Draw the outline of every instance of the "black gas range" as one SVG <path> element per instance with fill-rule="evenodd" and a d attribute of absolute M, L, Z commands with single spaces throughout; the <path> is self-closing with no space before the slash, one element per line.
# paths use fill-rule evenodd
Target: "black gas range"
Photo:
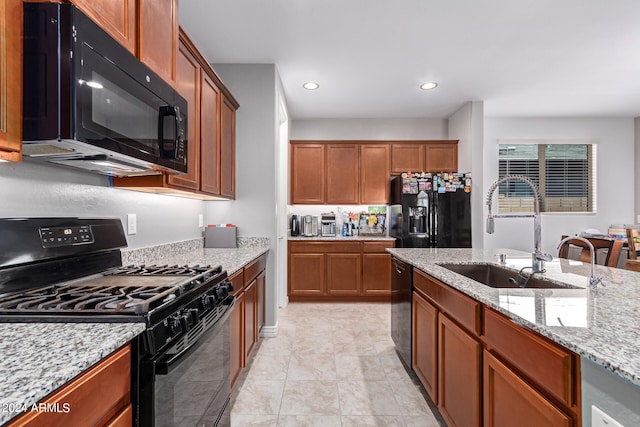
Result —
<path fill-rule="evenodd" d="M 0 219 L 0 322 L 145 322 L 147 330 L 133 342 L 132 379 L 132 398 L 135 410 L 133 425 L 147 426 L 174 425 L 228 425 L 229 379 L 229 315 L 234 302 L 226 272 L 220 266 L 178 265 L 122 266 L 120 248 L 126 247 L 126 240 L 120 219 L 36 218 Z M 180 396 L 189 394 L 194 383 L 187 381 L 190 370 L 194 379 L 206 390 L 199 397 L 199 405 L 192 402 L 189 414 L 184 412 L 185 405 Z"/>

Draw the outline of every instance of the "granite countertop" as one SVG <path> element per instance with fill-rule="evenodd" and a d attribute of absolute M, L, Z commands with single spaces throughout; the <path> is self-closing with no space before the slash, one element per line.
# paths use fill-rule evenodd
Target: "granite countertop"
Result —
<path fill-rule="evenodd" d="M 491 288 L 437 265 L 443 263 L 492 263 L 498 265 L 498 254 L 503 253 L 507 255 L 506 266 L 516 273 L 523 267 L 531 265 L 531 253 L 505 249 L 387 249 L 391 254 L 494 309 L 505 314 L 517 323 L 534 330 L 640 387 L 640 276 L 637 272 L 596 265 L 596 275 L 602 278 L 607 286 L 599 286 L 594 290 L 588 288 L 591 265 L 559 258 L 546 263 L 546 273 L 535 276 L 572 285 L 577 288 L 555 289 L 529 289 Z"/>
<path fill-rule="evenodd" d="M 248 244 L 235 248 L 202 248 L 202 241 L 188 242 L 190 247 L 178 246 L 184 242 L 166 245 L 122 251 L 123 265 L 138 264 L 165 264 L 192 265 L 196 264 L 213 266 L 220 265 L 231 275 L 266 252 L 270 249 L 268 239 L 259 239 L 253 240 Z"/>
<path fill-rule="evenodd" d="M 145 323 L 0 323 L 0 355 L 0 426 L 21 413 L 23 408 L 28 408 L 68 382 L 144 331 Z"/>
<path fill-rule="evenodd" d="M 309 237 L 305 236 L 289 236 L 288 240 L 309 240 L 332 241 L 366 241 L 368 240 L 395 241 L 395 238 L 387 236 L 362 236 L 358 235 L 354 236 L 343 236 L 339 236 L 331 237 L 313 236 Z"/>

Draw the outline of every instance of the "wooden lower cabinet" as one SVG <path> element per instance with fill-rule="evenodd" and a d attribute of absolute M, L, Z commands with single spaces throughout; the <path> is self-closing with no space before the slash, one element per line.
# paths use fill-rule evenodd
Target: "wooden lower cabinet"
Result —
<path fill-rule="evenodd" d="M 361 282 L 361 255 L 350 253 L 335 253 L 330 254 L 326 254 L 327 292 L 330 295 L 347 295 L 356 296 L 360 294 Z"/>
<path fill-rule="evenodd" d="M 235 304 L 230 316 L 231 342 L 230 348 L 231 385 L 233 389 L 244 369 L 247 366 L 259 340 L 260 330 L 265 322 L 266 294 L 266 269 L 267 253 L 259 257 L 231 275 L 229 279 L 233 286 L 234 290 L 231 294 L 236 297 Z"/>
<path fill-rule="evenodd" d="M 481 366 L 482 347 L 480 343 L 444 315 L 439 315 L 438 341 L 439 359 L 439 394 L 438 408 L 448 425 L 461 427 L 481 425 Z"/>
<path fill-rule="evenodd" d="M 245 364 L 244 341 L 244 293 L 240 293 L 239 295 L 236 295 L 235 305 L 230 316 L 230 328 L 231 332 L 230 339 L 230 355 L 231 359 L 230 363 L 231 375 L 231 387 L 233 388 L 240 375 Z"/>
<path fill-rule="evenodd" d="M 289 296 L 321 296 L 326 294 L 325 289 L 325 281 L 324 274 L 325 270 L 324 261 L 324 254 L 320 253 L 290 253 L 288 265 L 289 273 Z"/>
<path fill-rule="evenodd" d="M 526 427 L 568 427 L 573 425 L 572 419 L 512 371 L 489 352 L 484 351 L 484 386 L 483 390 L 484 408 L 484 427 L 509 427 L 513 426 Z"/>
<path fill-rule="evenodd" d="M 441 413 L 448 426 L 532 427 L 545 426 L 581 426 L 581 401 L 579 356 L 535 332 L 515 323 L 505 316 L 415 268 L 413 273 L 412 350 L 412 368 Z"/>
<path fill-rule="evenodd" d="M 22 157 L 22 86 L 22 59 L 23 43 L 22 39 L 23 27 L 23 2 L 18 0 L 3 0 L 0 4 L 0 56 L 0 160 L 15 161 L 20 161 Z"/>
<path fill-rule="evenodd" d="M 389 301 L 391 294 L 391 256 L 384 249 L 395 246 L 393 240 L 378 241 L 329 241 L 325 240 L 301 241 L 290 240 L 288 259 L 288 294 L 291 301 L 357 301 L 361 300 L 378 301 Z"/>
<path fill-rule="evenodd" d="M 257 341 L 257 299 L 258 295 L 257 280 L 255 279 L 245 288 L 244 295 L 245 302 L 244 309 L 244 343 L 245 361 L 248 360 Z"/>
<path fill-rule="evenodd" d="M 57 404 L 59 408 L 58 412 L 35 411 L 26 413 L 9 423 L 6 427 L 33 427 L 44 426 L 51 427 L 58 426 L 62 427 L 109 426 L 128 427 L 132 425 L 130 384 L 131 372 L 131 362 L 130 345 L 127 345 L 108 356 L 96 365 L 47 397 L 42 402 L 50 405 Z"/>
<path fill-rule="evenodd" d="M 418 292 L 414 292 L 412 304 L 412 367 L 434 403 L 438 405 L 438 310 L 423 297 Z"/>

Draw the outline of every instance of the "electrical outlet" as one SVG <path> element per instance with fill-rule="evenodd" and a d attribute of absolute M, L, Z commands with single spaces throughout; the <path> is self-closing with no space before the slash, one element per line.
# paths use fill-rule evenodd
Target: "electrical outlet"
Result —
<path fill-rule="evenodd" d="M 638 214 L 637 217 L 637 223 L 639 223 L 640 225 L 640 214 Z"/>
<path fill-rule="evenodd" d="M 131 235 L 135 235 L 137 232 L 137 218 L 136 214 L 127 214 L 127 234 Z"/>
<path fill-rule="evenodd" d="M 203 214 L 199 214 L 198 217 L 198 226 L 202 228 L 203 226 L 204 228 L 204 219 Z"/>
<path fill-rule="evenodd" d="M 592 405 L 591 424 L 592 427 L 625 427 L 594 405 Z"/>

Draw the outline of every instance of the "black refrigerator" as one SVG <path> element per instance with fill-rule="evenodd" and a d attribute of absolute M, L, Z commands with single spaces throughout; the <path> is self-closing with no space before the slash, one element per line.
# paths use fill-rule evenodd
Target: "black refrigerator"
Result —
<path fill-rule="evenodd" d="M 396 247 L 401 248 L 471 248 L 471 175 L 462 173 L 424 174 L 407 174 L 391 178 L 391 199 L 389 229 L 390 236 L 396 238 Z"/>

